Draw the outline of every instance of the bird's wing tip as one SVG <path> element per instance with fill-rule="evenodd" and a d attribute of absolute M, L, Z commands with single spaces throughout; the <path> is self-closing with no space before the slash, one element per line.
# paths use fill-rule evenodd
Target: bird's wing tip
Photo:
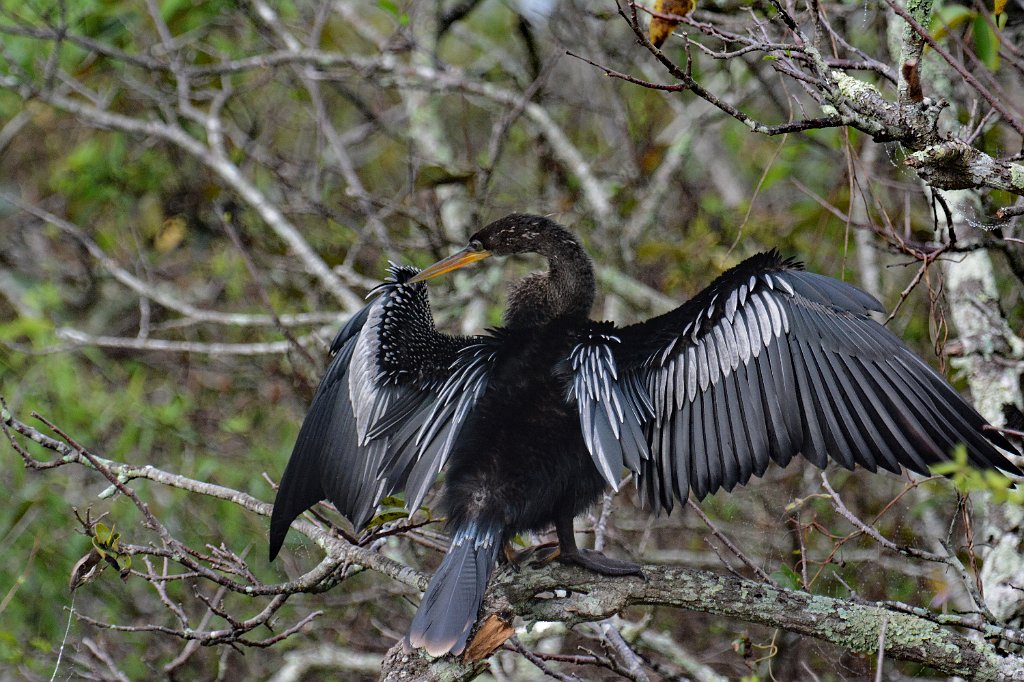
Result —
<path fill-rule="evenodd" d="M 268 557 L 271 562 L 275 560 L 283 546 L 285 538 L 290 527 L 290 521 L 281 528 L 282 516 L 277 515 L 278 507 L 275 503 L 274 512 L 272 516 L 269 535 Z"/>

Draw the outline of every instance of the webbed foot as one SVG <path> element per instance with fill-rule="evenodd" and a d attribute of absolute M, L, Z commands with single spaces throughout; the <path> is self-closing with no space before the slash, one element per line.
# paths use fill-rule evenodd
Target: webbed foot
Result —
<path fill-rule="evenodd" d="M 634 575 L 646 579 L 639 564 L 611 558 L 598 551 L 585 549 L 577 549 L 574 553 L 567 553 L 563 550 L 558 558 L 561 561 L 575 564 L 603 575 L 616 576 Z"/>

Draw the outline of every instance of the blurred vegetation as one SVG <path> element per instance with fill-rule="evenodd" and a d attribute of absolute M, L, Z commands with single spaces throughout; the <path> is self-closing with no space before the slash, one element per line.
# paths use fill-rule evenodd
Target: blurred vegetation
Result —
<path fill-rule="evenodd" d="M 602 183 L 614 215 L 605 224 L 586 203 L 580 180 L 527 117 L 484 97 L 359 68 L 254 68 L 193 79 L 189 103 L 203 111 L 222 105 L 228 160 L 293 223 L 310 246 L 360 296 L 382 276 L 388 259 L 424 265 L 483 223 L 511 211 L 549 212 L 578 231 L 596 259 L 619 275 L 681 302 L 738 260 L 770 246 L 800 257 L 814 270 L 860 282 L 852 228 L 834 214 L 868 197 L 867 222 L 927 243 L 936 224 L 916 180 L 895 166 L 902 151 L 888 146 L 851 186 L 850 167 L 874 143 L 852 130 L 822 130 L 765 139 L 685 93 L 661 93 L 607 78 L 596 69 L 564 55 L 566 48 L 622 70 L 645 74 L 651 61 L 610 5 L 568 0 L 531 25 L 507 2 L 485 1 L 432 45 L 433 11 L 455 3 L 275 3 L 276 25 L 248 2 L 169 0 L 152 4 L 180 46 L 173 54 L 196 68 L 287 49 L 281 28 L 324 52 L 455 69 L 468 81 L 505 88 L 544 108 Z M 333 331 L 347 309 L 317 281 L 256 209 L 204 160 L 161 137 L 90 125 L 82 116 L 36 99 L 21 86 L 31 83 L 136 119 L 174 124 L 205 144 L 210 132 L 178 106 L 175 75 L 142 62 L 165 62 L 168 50 L 145 3 L 111 0 L 69 3 L 0 0 L 0 395 L 20 420 L 37 411 L 99 455 L 245 491 L 268 502 L 287 458 Z M 72 565 L 92 547 L 72 513 L 87 511 L 135 545 L 152 541 L 131 501 L 100 496 L 108 481 L 81 469 L 30 472 L 7 446 L 0 450 L 0 483 L 11 499 L 0 507 L 0 679 L 47 679 L 54 670 L 73 602 L 67 588 Z M 324 594 L 295 596 L 279 614 L 280 630 L 315 608 L 326 613 L 303 632 L 269 649 L 204 648 L 170 674 L 163 670 L 186 646 L 179 639 L 145 632 L 119 633 L 72 620 L 59 678 L 115 679 L 105 654 L 131 679 L 266 679 L 289 652 L 328 644 L 382 654 L 404 629 L 416 598 L 366 572 Z M 851 531 L 819 493 L 818 473 L 796 465 L 729 495 L 715 494 L 701 506 L 783 586 L 803 586 L 800 555 L 825 563 L 838 536 Z M 856 678 L 874 662 L 782 633 L 699 615 L 656 609 L 648 627 L 670 634 L 703 661 L 729 677 L 790 679 L 803 661 L 825 680 Z M 265 561 L 267 520 L 229 504 L 139 481 L 132 484 L 173 534 L 194 547 L 227 545 L 265 581 L 282 581 L 315 564 L 320 552 L 292 534 L 283 561 Z M 264 290 L 275 313 L 332 312 L 336 322 L 293 327 L 320 366 L 309 367 L 296 351 L 243 355 L 121 347 L 95 338 L 162 339 L 184 344 L 278 342 L 288 338 L 272 324 L 242 326 L 192 320 L 128 289 L 72 234 L 24 209 L 34 206 L 73 224 L 122 269 L 200 309 L 265 315 Z M 955 595 L 941 567 L 910 566 L 861 537 L 845 543 L 832 563 L 807 564 L 810 588 L 825 595 L 901 600 L 942 610 Z M 893 540 L 917 545 L 957 524 L 961 502 L 948 482 L 928 481 L 888 507 L 906 481 L 843 471 L 828 474 L 848 505 Z M 617 498 L 608 537 L 613 550 L 651 560 L 721 568 L 702 523 L 691 514 L 651 520 L 628 491 Z M 106 623 L 174 625 L 150 584 L 108 571 L 74 594 L 75 610 Z M 758 63 L 734 64 L 697 55 L 692 71 L 765 119 L 786 121 L 786 104 Z M 440 319 L 482 327 L 500 320 L 502 278 L 483 269 L 431 288 Z M 876 5 L 835 3 L 852 42 L 885 61 L 887 15 Z M 927 358 L 933 357 L 933 311 L 924 284 L 904 304 L 892 327 Z M 892 308 L 917 266 L 873 238 L 885 305 Z M 605 289 L 594 312 L 627 321 L 649 316 L 660 302 Z M 687 150 L 649 216 L 640 215 L 655 174 L 676 144 Z M 315 76 L 331 128 L 341 134 L 351 159 L 334 158 L 306 80 Z M 437 552 L 397 539 L 386 550 L 419 567 L 434 565 Z M 173 582 L 167 594 L 198 622 L 205 610 L 184 582 Z M 54 42 L 16 29 L 60 26 L 83 40 Z M 1004 308 L 1018 321 L 1024 309 L 1020 290 L 1004 282 Z M 416 117 L 434 118 L 444 149 L 432 147 Z M 227 609 L 246 618 L 260 608 L 229 594 Z M 978 21 L 951 11 L 947 37 Z M 232 213 L 245 254 L 225 232 L 223 212 Z M 739 23 L 743 15 L 721 3 L 706 10 Z M 93 44 L 141 57 L 139 64 L 97 51 Z M 490 154 L 496 126 L 506 126 L 497 160 Z M 366 195 L 346 181 L 345 163 L 355 168 Z M 1006 142 L 996 130 L 979 142 L 995 150 Z M 665 51 L 684 60 L 682 42 L 669 40 Z M 997 70 L 997 57 L 986 43 L 983 63 Z M 1010 202 L 997 192 L 985 198 L 993 208 Z M 260 274 L 255 281 L 244 263 L 248 254 Z M 901 665 L 906 676 L 928 672 Z"/>

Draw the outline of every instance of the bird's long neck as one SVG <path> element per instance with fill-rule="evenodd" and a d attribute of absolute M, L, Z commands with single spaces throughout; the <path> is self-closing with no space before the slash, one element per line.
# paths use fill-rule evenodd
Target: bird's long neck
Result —
<path fill-rule="evenodd" d="M 535 273 L 514 284 L 511 290 L 505 316 L 505 324 L 512 327 L 539 326 L 560 318 L 571 319 L 586 319 L 594 302 L 596 288 L 593 268 L 590 259 L 574 237 L 567 231 L 537 248 L 537 252 L 548 259 L 549 270 L 544 273 Z"/>

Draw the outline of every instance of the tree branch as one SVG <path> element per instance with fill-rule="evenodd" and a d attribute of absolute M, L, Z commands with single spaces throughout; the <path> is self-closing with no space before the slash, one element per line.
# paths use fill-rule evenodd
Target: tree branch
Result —
<path fill-rule="evenodd" d="M 888 658 L 922 663 L 945 675 L 954 675 L 974 680 L 1024 680 L 1024 657 L 1000 654 L 990 643 L 971 639 L 927 619 L 876 604 L 865 604 L 769 586 L 764 583 L 692 569 L 644 566 L 645 579 L 605 577 L 571 566 L 553 565 L 537 570 L 501 571 L 492 582 L 480 621 L 494 614 L 509 621 L 515 615 L 530 623 L 545 621 L 561 622 L 571 625 L 602 620 L 633 605 L 667 606 L 689 611 L 714 614 L 817 638 L 855 652 L 876 653 L 881 630 L 885 629 L 885 651 Z M 382 680 L 415 679 L 472 679 L 479 671 L 479 663 L 448 658 L 432 659 L 422 652 L 405 652 L 400 642 L 387 654 L 382 673 Z M 553 594 L 558 590 L 567 591 L 568 597 L 543 598 L 538 595 Z"/>

